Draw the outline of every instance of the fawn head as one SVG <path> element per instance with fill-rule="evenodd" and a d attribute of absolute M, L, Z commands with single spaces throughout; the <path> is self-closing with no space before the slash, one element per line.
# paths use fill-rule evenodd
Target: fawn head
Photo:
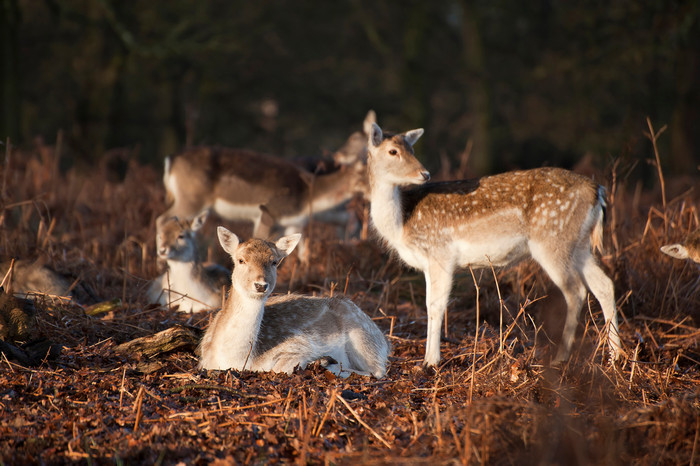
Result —
<path fill-rule="evenodd" d="M 196 216 L 190 221 L 183 221 L 178 219 L 178 217 L 171 217 L 163 220 L 158 231 L 156 239 L 157 247 L 157 254 L 160 259 L 186 262 L 195 260 L 196 254 L 196 249 L 195 234 L 204 224 L 208 216 L 208 210 L 204 210 Z"/>
<path fill-rule="evenodd" d="M 425 131 L 421 128 L 394 135 L 384 134 L 377 124 L 373 122 L 369 136 L 368 148 L 370 180 L 371 185 L 379 179 L 390 184 L 399 185 L 422 184 L 430 179 L 430 174 L 414 155 L 413 146 Z"/>
<path fill-rule="evenodd" d="M 246 298 L 263 300 L 268 297 L 276 285 L 277 269 L 282 260 L 290 254 L 299 242 L 301 234 L 295 234 L 283 237 L 274 243 L 258 239 L 250 239 L 242 243 L 236 235 L 220 225 L 217 232 L 220 243 L 223 249 L 230 254 L 233 262 L 232 287 L 238 295 Z"/>

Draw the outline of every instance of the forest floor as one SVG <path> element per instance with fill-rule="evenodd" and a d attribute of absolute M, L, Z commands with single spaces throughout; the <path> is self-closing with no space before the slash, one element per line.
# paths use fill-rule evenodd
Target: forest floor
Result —
<path fill-rule="evenodd" d="M 371 236 L 339 241 L 335 228 L 315 222 L 307 231 L 312 257 L 306 269 L 294 254 L 281 265 L 276 292 L 294 291 L 324 295 L 345 293 L 367 312 L 387 335 L 393 347 L 388 373 L 380 380 L 355 375 L 341 380 L 316 364 L 289 374 L 199 371 L 192 346 L 151 357 L 114 351 L 119 344 L 181 324 L 205 329 L 214 313 L 181 313 L 146 303 L 145 288 L 158 271 L 154 251 L 154 221 L 164 209 L 164 195 L 159 172 L 129 161 L 128 153 L 113 152 L 92 173 L 61 172 L 54 147 L 38 144 L 29 150 L 13 152 L 2 167 L 0 258 L 38 258 L 73 280 L 83 295 L 79 302 L 43 295 L 34 297 L 37 312 L 33 337 L 61 346 L 60 352 L 29 366 L 0 355 L 0 464 L 214 464 L 283 462 L 341 464 L 429 463 L 433 464 L 696 464 L 700 458 L 700 271 L 694 263 L 672 259 L 658 252 L 660 245 L 678 240 L 698 226 L 698 178 L 666 180 L 667 202 L 663 207 L 659 191 L 644 191 L 608 173 L 612 205 L 601 264 L 614 281 L 625 354 L 613 365 L 607 360 L 601 311 L 594 297 L 585 305 L 570 361 L 558 368 L 548 363 L 562 326 L 563 298 L 533 262 L 507 270 L 465 270 L 456 277 L 443 332 L 442 361 L 436 369 L 422 369 L 426 328 L 425 287 L 422 275 L 404 267 Z M 211 217 L 202 234 L 203 249 L 211 259 L 227 265 L 213 234 L 217 219 Z M 103 313 L 90 312 L 90 304 L 117 299 L 116 304 Z M 362 219 L 366 206 L 358 199 L 349 206 Z M 108 162 L 123 163 L 125 176 L 117 178 Z"/>

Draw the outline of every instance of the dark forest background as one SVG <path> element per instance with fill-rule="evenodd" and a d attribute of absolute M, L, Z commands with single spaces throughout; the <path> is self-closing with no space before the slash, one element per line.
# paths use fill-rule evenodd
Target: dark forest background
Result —
<path fill-rule="evenodd" d="M 669 128 L 660 142 L 666 170 L 671 173 L 697 173 L 700 131 L 700 1 L 620 0 L 574 2 L 503 0 L 469 1 L 460 0 L 383 2 L 364 0 L 310 1 L 267 0 L 231 1 L 2 0 L 1 8 L 0 138 L 28 146 L 37 136 L 52 144 L 62 134 L 64 163 L 92 164 L 110 148 L 128 147 L 142 161 L 160 166 L 163 157 L 191 144 L 217 144 L 250 148 L 285 156 L 314 155 L 337 148 L 352 131 L 359 129 L 367 109 L 376 109 L 381 126 L 398 131 L 423 126 L 427 131 L 417 151 L 429 170 L 441 166 L 441 159 L 458 163 L 461 153 L 471 144 L 470 171 L 476 174 L 547 164 L 570 166 L 587 155 L 600 167 L 618 157 L 644 161 L 652 156 L 651 144 L 644 137 L 647 115 L 657 129 L 666 123 Z"/>

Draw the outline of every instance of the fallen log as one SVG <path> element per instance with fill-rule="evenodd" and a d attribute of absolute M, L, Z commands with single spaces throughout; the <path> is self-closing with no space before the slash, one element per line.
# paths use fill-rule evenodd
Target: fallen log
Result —
<path fill-rule="evenodd" d="M 182 351 L 193 351 L 198 345 L 203 335 L 204 331 L 196 327 L 179 324 L 160 332 L 123 343 L 115 347 L 114 351 L 118 353 L 132 355 L 137 354 L 150 358 L 165 353 L 177 350 Z"/>

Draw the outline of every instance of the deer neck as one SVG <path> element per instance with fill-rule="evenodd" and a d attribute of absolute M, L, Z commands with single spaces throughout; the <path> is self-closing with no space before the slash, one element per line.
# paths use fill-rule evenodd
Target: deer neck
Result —
<path fill-rule="evenodd" d="M 215 354 L 225 354 L 226 363 L 221 365 L 241 370 L 245 368 L 250 369 L 256 352 L 257 341 L 264 312 L 265 300 L 247 298 L 236 292 L 234 285 L 231 290 L 225 305 L 217 319 L 212 340 L 212 346 L 216 348 Z"/>
<path fill-rule="evenodd" d="M 179 261 L 170 259 L 172 260 L 167 260 L 170 279 L 171 282 L 176 283 L 186 283 L 192 279 L 193 277 L 197 275 L 197 268 L 201 269 L 201 265 L 196 261 Z"/>
<path fill-rule="evenodd" d="M 373 223 L 376 229 L 385 240 L 391 245 L 393 245 L 401 242 L 404 231 L 401 194 L 398 186 L 394 184 L 375 181 L 372 181 L 370 199 L 370 215 Z"/>

